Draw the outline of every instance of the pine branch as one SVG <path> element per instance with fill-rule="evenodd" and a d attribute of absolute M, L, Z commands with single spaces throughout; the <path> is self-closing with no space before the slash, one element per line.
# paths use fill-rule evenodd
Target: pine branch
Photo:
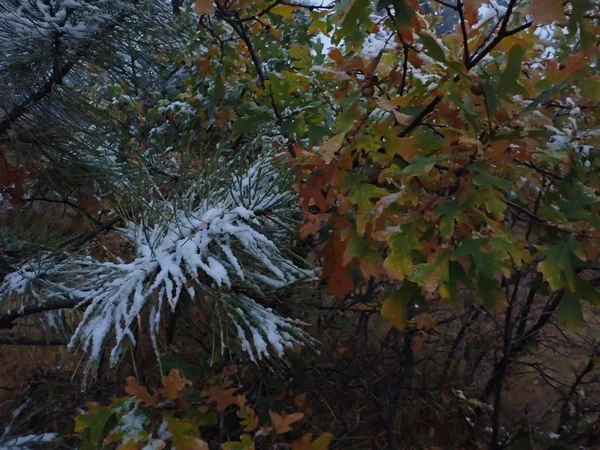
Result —
<path fill-rule="evenodd" d="M 73 308 L 81 301 L 74 298 L 55 299 L 49 300 L 36 304 L 25 305 L 17 309 L 9 310 L 3 313 L 0 313 L 0 329 L 12 329 L 14 325 L 15 320 L 31 315 L 50 311 Z"/>
<path fill-rule="evenodd" d="M 15 123 L 34 106 L 49 96 L 57 84 L 62 84 L 65 78 L 71 71 L 99 40 L 102 40 L 105 36 L 123 22 L 131 14 L 123 14 L 110 23 L 99 33 L 91 39 L 76 52 L 72 59 L 68 62 L 59 66 L 55 65 L 55 69 L 51 74 L 49 79 L 36 91 L 31 94 L 12 109 L 0 123 L 0 136 L 8 132 Z"/>

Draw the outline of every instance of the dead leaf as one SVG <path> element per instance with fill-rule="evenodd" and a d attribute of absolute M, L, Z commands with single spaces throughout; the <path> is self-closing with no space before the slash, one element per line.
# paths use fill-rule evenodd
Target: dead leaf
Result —
<path fill-rule="evenodd" d="M 321 153 L 326 164 L 330 164 L 335 157 L 335 153 L 339 151 L 343 142 L 344 135 L 340 133 L 340 134 L 334 136 L 325 141 L 321 147 Z"/>
<path fill-rule="evenodd" d="M 234 387 L 228 387 L 233 383 L 230 379 L 221 385 L 211 386 L 203 391 L 203 394 L 207 396 L 210 400 L 216 402 L 216 410 L 219 412 L 223 412 L 228 406 L 238 404 L 238 400 L 237 396 L 233 395 L 238 389 Z"/>
<path fill-rule="evenodd" d="M 301 413 L 286 414 L 280 415 L 270 410 L 269 409 L 269 414 L 271 418 L 274 429 L 277 434 L 282 434 L 292 430 L 290 425 L 302 419 L 305 416 Z"/>
<path fill-rule="evenodd" d="M 141 402 L 143 406 L 152 406 L 156 405 L 158 398 L 158 394 L 150 395 L 146 387 L 143 387 L 139 385 L 135 377 L 131 376 L 126 378 L 126 385 L 125 390 L 128 394 L 136 397 Z"/>
<path fill-rule="evenodd" d="M 178 369 L 172 369 L 168 375 L 162 377 L 162 381 L 163 387 L 160 391 L 162 395 L 166 398 L 170 400 L 174 400 L 179 397 L 181 392 L 187 385 L 191 385 L 191 381 L 187 379 L 182 377 Z"/>
<path fill-rule="evenodd" d="M 556 21 L 560 23 L 565 22 L 566 19 L 563 6 L 561 0 L 533 0 L 527 12 L 532 15 L 534 24 L 540 24 L 545 25 L 550 24 Z"/>
<path fill-rule="evenodd" d="M 311 442 L 312 438 L 312 433 L 307 433 L 301 438 L 292 442 L 291 443 L 291 450 L 327 450 L 332 440 L 333 436 L 331 433 L 324 433 L 319 436 L 315 441 Z"/>
<path fill-rule="evenodd" d="M 215 8 L 213 3 L 212 0 L 195 0 L 193 8 L 196 13 L 199 14 L 209 14 L 215 12 Z"/>
<path fill-rule="evenodd" d="M 464 10 L 464 16 L 466 20 L 469 25 L 473 25 L 477 23 L 478 15 L 478 11 L 484 0 L 463 0 Z"/>
<path fill-rule="evenodd" d="M 247 403 L 246 397 L 243 394 L 237 397 L 240 410 L 235 414 L 241 419 L 240 423 L 243 427 L 243 431 L 248 432 L 254 431 L 258 426 L 259 420 L 255 412 Z"/>

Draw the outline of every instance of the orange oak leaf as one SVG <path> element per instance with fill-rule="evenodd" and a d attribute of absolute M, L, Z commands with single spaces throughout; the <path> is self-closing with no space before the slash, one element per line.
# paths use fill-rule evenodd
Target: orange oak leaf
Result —
<path fill-rule="evenodd" d="M 312 438 L 312 433 L 307 433 L 301 438 L 292 442 L 291 443 L 291 450 L 326 450 L 328 449 L 333 437 L 333 435 L 329 433 L 324 433 L 319 436 L 316 440 L 311 442 Z"/>
<path fill-rule="evenodd" d="M 139 385 L 135 377 L 131 376 L 126 378 L 126 384 L 125 391 L 130 395 L 134 396 L 141 402 L 143 406 L 152 406 L 156 405 L 158 398 L 158 394 L 150 395 L 146 387 L 143 387 Z"/>
<path fill-rule="evenodd" d="M 179 397 L 181 392 L 187 385 L 191 385 L 190 380 L 182 377 L 178 369 L 172 369 L 168 375 L 162 377 L 162 381 L 163 387 L 160 391 L 162 395 L 166 398 L 170 400 L 174 400 Z"/>
<path fill-rule="evenodd" d="M 233 394 L 239 389 L 234 387 L 229 387 L 233 383 L 230 379 L 221 385 L 211 386 L 203 391 L 203 394 L 207 396 L 211 401 L 216 402 L 216 408 L 218 412 L 223 412 L 228 406 L 238 404 L 238 398 Z"/>
<path fill-rule="evenodd" d="M 285 414 L 281 415 L 269 410 L 269 415 L 270 415 L 274 430 L 278 434 L 282 434 L 292 430 L 291 425 L 292 424 L 302 419 L 305 416 L 301 413 Z"/>

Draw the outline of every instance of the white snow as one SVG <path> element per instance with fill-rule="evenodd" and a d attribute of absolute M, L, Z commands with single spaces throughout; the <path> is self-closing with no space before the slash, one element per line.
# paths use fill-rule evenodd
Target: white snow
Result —
<path fill-rule="evenodd" d="M 54 442 L 57 438 L 57 433 L 43 433 L 45 434 L 33 435 L 28 435 L 11 438 L 5 440 L 0 442 L 0 450 L 28 450 L 32 448 L 29 444 L 43 443 Z"/>
<path fill-rule="evenodd" d="M 503 17 L 507 10 L 506 7 L 498 4 L 497 0 L 490 0 L 489 2 L 481 5 L 478 11 L 478 22 L 472 26 L 473 29 L 477 29 L 483 26 L 490 20 L 496 17 L 498 18 Z"/>
<path fill-rule="evenodd" d="M 128 262 L 101 262 L 86 256 L 68 255 L 64 257 L 46 256 L 23 265 L 18 271 L 8 275 L 0 288 L 0 301 L 13 293 L 33 292 L 40 298 L 51 300 L 68 296 L 86 305 L 83 317 L 70 342 L 70 348 L 79 345 L 90 354 L 90 368 L 98 362 L 109 334 L 114 334 L 114 345 L 110 354 L 110 362 L 117 363 L 127 340 L 136 343 L 131 329 L 138 321 L 142 311 L 147 305 L 151 310 L 149 322 L 151 332 L 156 333 L 160 329 L 161 311 L 166 301 L 171 309 L 175 308 L 184 290 L 194 300 L 198 287 L 209 294 L 219 288 L 218 298 L 229 298 L 231 303 L 226 308 L 241 307 L 245 313 L 234 326 L 241 340 L 246 339 L 237 326 L 246 327 L 252 336 L 252 344 L 258 359 L 271 355 L 282 356 L 284 348 L 298 342 L 295 322 L 280 318 L 245 295 L 232 295 L 233 280 L 246 287 L 245 292 L 256 290 L 265 292 L 301 281 L 313 280 L 315 272 L 299 266 L 281 250 L 279 240 L 283 235 L 282 221 L 295 207 L 295 195 L 290 188 L 279 188 L 276 179 L 281 175 L 270 158 L 260 158 L 245 173 L 234 174 L 233 179 L 212 190 L 210 198 L 202 199 L 193 210 L 173 212 L 171 204 L 155 202 L 154 208 L 170 215 L 168 219 L 152 225 L 152 217 L 142 217 L 139 222 L 127 222 L 121 233 L 136 247 L 136 257 Z M 250 345 L 242 343 L 245 350 L 250 352 Z"/>

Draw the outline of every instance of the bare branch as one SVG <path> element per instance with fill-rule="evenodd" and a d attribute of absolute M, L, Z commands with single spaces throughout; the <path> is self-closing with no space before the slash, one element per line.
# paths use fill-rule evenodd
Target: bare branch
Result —
<path fill-rule="evenodd" d="M 24 317 L 34 314 L 56 310 L 74 308 L 81 300 L 73 298 L 66 298 L 64 299 L 57 299 L 40 303 L 39 304 L 25 305 L 17 309 L 12 309 L 0 314 L 0 329 L 12 329 L 15 320 Z"/>

